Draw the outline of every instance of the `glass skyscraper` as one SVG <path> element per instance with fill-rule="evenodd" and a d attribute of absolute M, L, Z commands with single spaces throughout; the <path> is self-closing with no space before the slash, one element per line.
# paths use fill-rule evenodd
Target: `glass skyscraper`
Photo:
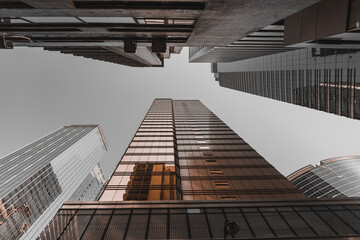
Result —
<path fill-rule="evenodd" d="M 155 100 L 138 130 L 101 196 L 100 201 L 151 200 L 209 200 L 222 199 L 305 198 L 281 174 L 205 106 L 200 101 L 161 99 Z"/>
<path fill-rule="evenodd" d="M 31 239 L 36 238 L 56 213 L 63 203 L 65 201 L 69 199 L 107 150 L 106 142 L 99 125 L 74 125 L 61 128 L 0 159 L 0 239 L 17 239 L 21 237 L 24 239 Z"/>
<path fill-rule="evenodd" d="M 323 239 L 348 236 L 360 237 L 360 199 L 321 199 L 309 200 L 283 176 L 213 113 L 198 100 L 189 100 L 156 99 L 153 103 L 108 183 L 99 201 L 81 202 L 66 202 L 42 234 L 40 239 L 197 239 L 224 238 L 224 224 L 228 221 L 235 221 L 239 226 L 239 232 L 233 237 L 248 239 L 274 239 L 278 238 L 307 239 Z"/>
<path fill-rule="evenodd" d="M 301 191 L 309 198 L 327 198 L 350 197 L 360 197 L 360 156 L 350 156 L 348 157 L 341 157 L 333 158 L 321 161 L 319 166 L 308 165 L 302 168 L 288 176 L 288 179 Z"/>
<path fill-rule="evenodd" d="M 358 74 L 360 67 L 360 52 L 355 49 L 324 49 L 307 48 L 229 63 L 213 63 L 213 70 L 216 80 L 219 81 L 220 86 L 281 101 L 282 101 L 355 119 L 360 119 L 360 80 Z"/>
<path fill-rule="evenodd" d="M 68 200 L 69 201 L 95 201 L 100 195 L 101 194 L 106 182 L 105 178 L 99 164 L 96 164 L 95 166 L 87 176 L 78 188 L 74 193 Z"/>

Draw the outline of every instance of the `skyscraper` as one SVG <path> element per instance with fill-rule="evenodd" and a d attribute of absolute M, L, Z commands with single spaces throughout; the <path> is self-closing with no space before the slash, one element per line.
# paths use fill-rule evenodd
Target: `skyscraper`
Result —
<path fill-rule="evenodd" d="M 211 62 L 215 78 L 219 82 L 220 86 L 286 102 L 355 119 L 360 119 L 360 81 L 358 76 L 359 68 L 359 32 L 360 22 L 358 16 L 360 3 L 356 0 L 323 0 L 256 31 L 251 31 L 241 38 L 225 46 L 191 47 L 190 51 L 189 62 Z"/>
<path fill-rule="evenodd" d="M 268 24 L 256 30 L 250 31 L 243 35 L 239 38 L 227 45 L 223 45 L 196 47 L 190 48 L 190 62 L 209 62 L 214 63 L 227 62 L 231 62 L 263 56 L 303 48 L 310 48 L 359 49 L 359 32 L 360 22 L 358 17 L 360 4 L 358 0 L 322 0 L 302 9 L 295 13 L 279 19 Z M 262 15 L 257 18 L 263 18 Z"/>
<path fill-rule="evenodd" d="M 214 63 L 212 68 L 216 79 L 222 87 L 230 88 L 236 90 L 269 98 L 294 104 L 351 118 L 360 119 L 360 80 L 358 74 L 360 67 L 360 52 L 356 49 L 325 49 L 306 48 L 297 50 L 229 63 Z"/>
<path fill-rule="evenodd" d="M 360 197 L 360 187 L 359 183 L 360 179 L 360 156 L 349 156 L 347 157 L 339 157 L 323 160 L 318 166 L 308 165 L 296 171 L 288 176 L 288 179 L 301 191 L 309 198 L 321 198 L 356 197 Z"/>
<path fill-rule="evenodd" d="M 258 1 L 246 0 L 239 4 L 238 0 L 229 0 L 222 2 L 215 0 L 163 0 L 141 1 L 137 0 L 119 1 L 99 0 L 95 1 L 75 0 L 60 0 L 46 1 L 32 0 L 10 1 L 0 0 L 0 29 L 1 35 L 0 48 L 10 49 L 18 46 L 41 47 L 47 50 L 60 52 L 113 63 L 137 67 L 161 67 L 164 63 L 164 59 L 169 58 L 171 53 L 179 53 L 184 46 L 225 46 L 239 39 L 249 32 L 256 31 L 299 11 L 312 4 L 319 0 L 306 0 L 300 1 L 294 0 L 282 1 L 280 5 L 278 0 Z M 256 18 L 260 13 L 263 18 Z M 235 26 L 241 26 L 234 31 Z"/>
<path fill-rule="evenodd" d="M 62 205 L 64 201 L 68 200 L 104 154 L 107 149 L 106 143 L 99 125 L 74 125 L 61 128 L 0 159 L 0 239 L 17 239 L 21 237 L 24 239 L 36 238 L 41 230 L 46 226 Z"/>
<path fill-rule="evenodd" d="M 214 114 L 199 101 L 179 101 L 168 99 L 159 99 L 154 102 L 138 130 L 100 198 L 100 201 L 149 200 L 174 200 L 178 199 L 191 200 L 231 199 L 294 198 L 300 198 L 304 197 L 274 168 L 267 162 L 253 149 Z"/>
<path fill-rule="evenodd" d="M 99 163 L 95 165 L 95 166 L 83 181 L 76 191 L 74 193 L 67 201 L 95 201 L 100 195 L 101 194 L 106 182 L 105 178 L 101 169 Z"/>
<path fill-rule="evenodd" d="M 330 237 L 353 236 L 360 236 L 360 218 L 353 216 L 360 206 L 360 199 L 340 200 L 309 200 L 301 193 L 282 175 L 214 114 L 199 101 L 189 100 L 156 99 L 153 103 L 108 183 L 98 202 L 66 202 L 39 239 L 55 239 L 59 238 L 84 239 L 195 239 L 224 238 L 224 224 L 228 221 L 237 221 L 240 231 L 234 235 L 238 238 L 255 239 L 257 238 L 270 239 L 281 237 L 304 238 L 314 239 Z M 339 216 L 332 211 L 340 211 Z"/>

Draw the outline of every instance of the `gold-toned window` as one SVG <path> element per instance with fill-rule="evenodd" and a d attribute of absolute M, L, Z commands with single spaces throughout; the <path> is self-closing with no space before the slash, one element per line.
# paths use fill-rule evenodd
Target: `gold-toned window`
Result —
<path fill-rule="evenodd" d="M 214 174 L 215 175 L 219 174 L 223 174 L 223 171 L 218 169 L 214 169 L 216 170 L 209 170 L 210 174 Z"/>
<path fill-rule="evenodd" d="M 205 163 L 208 164 L 217 164 L 217 160 L 213 159 L 205 159 Z"/>
<path fill-rule="evenodd" d="M 221 196 L 221 200 L 236 200 L 236 197 L 234 196 Z"/>
<path fill-rule="evenodd" d="M 215 181 L 215 186 L 218 188 L 230 188 L 230 185 L 228 181 Z"/>
<path fill-rule="evenodd" d="M 203 152 L 203 156 L 213 156 L 213 153 L 211 152 Z"/>

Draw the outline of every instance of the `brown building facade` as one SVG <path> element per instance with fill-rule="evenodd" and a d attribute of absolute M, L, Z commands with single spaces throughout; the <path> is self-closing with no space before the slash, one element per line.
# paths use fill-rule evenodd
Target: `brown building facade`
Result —
<path fill-rule="evenodd" d="M 340 199 L 308 199 L 300 192 L 282 175 L 214 114 L 199 101 L 191 101 L 164 99 L 156 99 L 153 103 L 106 187 L 98 202 L 66 202 L 39 239 L 225 239 L 224 227 L 226 223 L 232 221 L 237 223 L 239 231 L 233 235 L 237 239 L 348 239 L 344 237 L 360 237 L 360 198 Z"/>
<path fill-rule="evenodd" d="M 157 99 L 153 103 L 114 173 L 101 196 L 99 201 L 153 200 L 202 200 L 243 199 L 295 199 L 304 197 L 290 182 L 205 106 L 198 100 L 185 100 Z"/>

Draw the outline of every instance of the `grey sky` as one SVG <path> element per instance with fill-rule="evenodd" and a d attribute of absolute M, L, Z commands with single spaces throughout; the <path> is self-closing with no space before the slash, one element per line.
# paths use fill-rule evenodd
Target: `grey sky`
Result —
<path fill-rule="evenodd" d="M 0 70 L 1 74 L 0 97 L 0 157 L 5 155 L 64 125 L 98 123 L 102 125 L 110 149 L 101 163 L 106 177 L 112 172 L 137 129 L 153 100 L 158 97 L 167 97 L 175 99 L 199 99 L 282 173 L 286 175 L 310 163 L 315 164 L 326 158 L 347 155 L 360 155 L 359 139 L 360 131 L 360 121 L 346 118 L 220 87 L 211 74 L 209 64 L 188 63 L 188 49 L 184 49 L 180 55 L 172 55 L 171 60 L 166 60 L 164 68 L 133 68 L 45 51 L 39 48 L 17 48 L 13 50 L 0 50 Z"/>

